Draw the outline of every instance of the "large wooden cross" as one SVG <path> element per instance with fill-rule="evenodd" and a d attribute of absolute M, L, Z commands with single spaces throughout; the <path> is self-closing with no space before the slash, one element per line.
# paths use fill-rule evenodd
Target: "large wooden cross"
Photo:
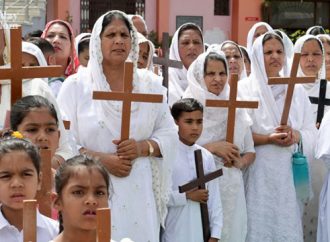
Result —
<path fill-rule="evenodd" d="M 228 108 L 227 128 L 226 139 L 227 142 L 232 143 L 234 142 L 234 133 L 235 127 L 236 113 L 236 109 L 239 108 L 258 108 L 258 102 L 256 101 L 238 101 L 237 98 L 237 91 L 238 75 L 236 74 L 232 74 L 231 76 L 230 87 L 230 91 L 229 100 L 206 100 L 206 107 L 213 107 Z M 224 164 L 227 167 L 232 167 L 232 163 L 228 162 Z"/>
<path fill-rule="evenodd" d="M 36 229 L 37 221 L 36 215 L 37 211 L 37 201 L 35 200 L 24 200 L 23 203 L 23 242 L 36 242 L 37 240 L 37 227 Z"/>
<path fill-rule="evenodd" d="M 22 97 L 22 79 L 36 78 L 55 77 L 61 76 L 63 71 L 63 67 L 59 66 L 39 67 L 40 66 L 30 67 L 22 67 L 22 32 L 20 26 L 16 26 L 10 29 L 10 56 L 11 64 L 10 68 L 0 68 L 0 85 L 2 80 L 11 80 L 11 106 L 19 99 Z"/>
<path fill-rule="evenodd" d="M 38 202 L 39 207 L 39 211 L 44 215 L 51 218 L 52 212 L 52 201 L 51 196 L 53 184 L 52 173 L 51 159 L 52 159 L 51 155 L 51 151 L 48 149 L 40 149 L 41 163 L 42 181 L 41 185 L 41 189 L 37 194 L 36 198 Z"/>
<path fill-rule="evenodd" d="M 110 208 L 100 208 L 96 210 L 97 220 L 97 242 L 109 242 L 111 238 L 111 223 Z"/>
<path fill-rule="evenodd" d="M 205 189 L 206 187 L 205 185 L 206 183 L 219 177 L 223 175 L 222 169 L 217 170 L 206 175 L 204 173 L 203 162 L 202 153 L 200 149 L 194 151 L 195 159 L 195 165 L 196 169 L 197 179 L 194 180 L 182 186 L 179 186 L 179 192 L 182 193 L 189 191 L 196 188 L 201 189 Z M 208 242 L 210 238 L 211 234 L 210 230 L 209 219 L 207 203 L 200 203 L 201 215 L 202 222 L 203 228 L 203 234 L 204 242 Z"/>
<path fill-rule="evenodd" d="M 167 89 L 169 85 L 168 76 L 169 78 L 168 71 L 169 67 L 171 67 L 181 69 L 183 66 L 181 62 L 179 61 L 169 59 L 169 33 L 164 32 L 162 38 L 162 51 L 163 57 L 153 57 L 153 61 L 155 65 L 156 64 L 162 65 L 163 85 L 163 87 L 164 85 Z"/>
<path fill-rule="evenodd" d="M 280 124 L 282 125 L 286 125 L 288 121 L 289 113 L 292 101 L 292 99 L 294 91 L 295 84 L 299 84 L 316 82 L 315 81 L 316 77 L 297 77 L 297 75 L 300 59 L 301 54 L 299 53 L 295 53 L 292 66 L 291 68 L 290 77 L 275 77 L 269 78 L 268 83 L 269 85 L 284 84 L 288 84 L 286 96 L 282 114 Z"/>
<path fill-rule="evenodd" d="M 311 103 L 319 105 L 318 106 L 316 123 L 321 124 L 324 114 L 325 105 L 330 106 L 330 99 L 326 99 L 327 85 L 327 80 L 321 79 L 320 83 L 319 96 L 320 97 L 309 97 Z"/>
<path fill-rule="evenodd" d="M 93 99 L 100 100 L 114 100 L 118 101 L 119 100 L 123 102 L 122 113 L 121 136 L 121 140 L 125 140 L 129 139 L 130 128 L 131 106 L 131 102 L 140 102 L 161 103 L 163 100 L 163 95 L 150 94 L 136 93 L 132 93 L 133 87 L 132 83 L 133 81 L 133 63 L 125 63 L 125 71 L 123 92 L 114 92 L 116 91 L 109 92 L 93 91 Z M 108 121 L 111 122 L 111 120 Z M 147 118 L 149 117 L 144 117 Z"/>

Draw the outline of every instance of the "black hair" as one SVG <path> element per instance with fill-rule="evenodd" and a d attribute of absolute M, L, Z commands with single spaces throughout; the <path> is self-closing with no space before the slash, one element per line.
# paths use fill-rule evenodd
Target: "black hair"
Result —
<path fill-rule="evenodd" d="M 305 43 L 311 41 L 315 40 L 318 44 L 323 54 L 324 48 L 322 42 L 319 38 L 309 38 L 307 39 L 306 39 L 303 45 L 305 45 Z"/>
<path fill-rule="evenodd" d="M 310 35 L 312 35 L 316 36 L 320 34 L 326 34 L 326 33 L 323 27 L 321 26 L 313 26 L 309 32 Z"/>
<path fill-rule="evenodd" d="M 124 16 L 121 12 L 117 12 L 111 11 L 106 15 L 105 14 L 102 24 L 102 29 L 100 34 L 101 36 L 103 32 L 106 27 L 107 26 L 111 23 L 113 19 L 119 19 L 123 21 L 128 29 L 130 33 L 134 30 L 133 29 L 128 19 L 124 17 Z"/>
<path fill-rule="evenodd" d="M 203 105 L 197 100 L 193 98 L 183 98 L 174 103 L 171 109 L 171 113 L 174 119 L 174 120 L 178 120 L 182 113 L 185 112 L 201 111 L 203 114 Z"/>
<path fill-rule="evenodd" d="M 12 152 L 17 151 L 22 151 L 26 153 L 28 155 L 32 162 L 38 174 L 40 173 L 40 166 L 41 160 L 40 155 L 38 149 L 34 144 L 27 140 L 11 137 L 6 137 L 0 140 L 0 160 L 1 160 L 3 156 Z"/>
<path fill-rule="evenodd" d="M 185 23 L 187 24 L 183 24 L 180 28 L 178 35 L 178 38 L 179 40 L 184 31 L 188 30 L 192 30 L 196 31 L 199 35 L 203 43 L 203 38 L 201 30 L 199 26 L 193 23 Z"/>
<path fill-rule="evenodd" d="M 89 49 L 90 37 L 91 36 L 86 36 L 84 37 L 79 41 L 78 46 L 78 55 L 82 52 L 87 49 Z"/>
<path fill-rule="evenodd" d="M 45 98 L 41 96 L 37 95 L 29 95 L 31 96 L 26 96 L 20 99 L 12 106 L 10 116 L 10 126 L 12 130 L 17 130 L 18 127 L 30 111 L 35 108 L 46 108 L 48 109 L 51 116 L 56 120 L 56 124 L 58 124 L 58 120 L 56 111 L 54 105 L 51 103 Z"/>
<path fill-rule="evenodd" d="M 55 176 L 55 190 L 59 197 L 61 196 L 63 188 L 66 186 L 69 180 L 73 173 L 73 168 L 79 166 L 84 166 L 89 169 L 95 168 L 98 172 L 99 171 L 102 176 L 103 177 L 106 184 L 107 192 L 109 191 L 110 186 L 109 175 L 107 171 L 102 164 L 98 161 L 88 156 L 84 155 L 78 155 L 74 157 L 61 164 L 61 165 L 57 170 Z M 63 226 L 63 222 L 62 215 L 63 214 L 59 213 L 59 233 L 64 230 Z"/>
<path fill-rule="evenodd" d="M 215 52 L 212 52 L 208 53 L 208 54 L 205 59 L 204 66 L 204 76 L 206 75 L 207 67 L 209 60 L 213 60 L 222 62 L 224 65 L 226 73 L 228 76 L 227 69 L 227 63 L 226 61 L 222 56 Z"/>
<path fill-rule="evenodd" d="M 268 40 L 275 39 L 279 41 L 283 47 L 284 49 L 284 46 L 282 38 L 278 35 L 274 33 L 268 32 L 264 35 L 262 42 L 262 45 L 264 45 Z"/>
<path fill-rule="evenodd" d="M 246 59 L 251 65 L 251 60 L 248 53 L 245 48 L 240 46 L 241 51 L 244 57 L 244 59 Z"/>
<path fill-rule="evenodd" d="M 277 29 L 273 31 L 275 32 L 275 33 L 281 37 L 281 39 L 283 39 L 283 35 L 281 31 L 278 29 Z"/>
<path fill-rule="evenodd" d="M 26 41 L 31 43 L 37 46 L 42 52 L 45 56 L 48 53 L 54 54 L 55 52 L 55 50 L 51 43 L 45 39 L 38 37 L 30 37 L 32 38 L 28 38 Z"/>
<path fill-rule="evenodd" d="M 24 40 L 26 41 L 32 37 L 41 37 L 43 32 L 42 30 L 38 29 L 39 30 L 35 30 L 28 33 L 24 36 Z"/>

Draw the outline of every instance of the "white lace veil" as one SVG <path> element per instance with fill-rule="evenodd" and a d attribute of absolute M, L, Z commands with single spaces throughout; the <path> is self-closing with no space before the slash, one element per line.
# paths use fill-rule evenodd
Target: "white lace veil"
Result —
<path fill-rule="evenodd" d="M 80 34 L 75 37 L 75 46 L 76 54 L 79 55 L 79 50 L 78 52 L 79 48 L 77 47 L 79 47 L 79 43 L 80 43 L 82 39 L 88 38 L 88 35 L 90 38 L 91 34 L 92 33 L 82 33 Z"/>

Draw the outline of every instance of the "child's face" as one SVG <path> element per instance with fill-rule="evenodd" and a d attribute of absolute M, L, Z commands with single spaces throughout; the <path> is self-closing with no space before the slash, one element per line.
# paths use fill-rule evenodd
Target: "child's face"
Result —
<path fill-rule="evenodd" d="M 4 210 L 8 209 L 13 210 L 19 210 L 23 208 L 23 200 L 30 199 L 34 199 L 38 190 L 40 189 L 40 180 L 32 161 L 26 152 L 22 151 L 14 151 L 4 155 L 0 160 L 0 199 L 2 206 Z"/>
<path fill-rule="evenodd" d="M 142 69 L 147 67 L 149 54 L 149 46 L 147 42 L 146 42 L 139 44 L 139 50 L 138 67 L 140 69 Z"/>
<path fill-rule="evenodd" d="M 179 128 L 179 137 L 182 142 L 187 145 L 193 145 L 200 136 L 202 132 L 203 126 L 203 114 L 201 111 L 197 110 L 196 111 L 190 112 L 182 112 L 182 113 L 179 118 L 175 121 Z"/>
<path fill-rule="evenodd" d="M 64 228 L 69 227 L 78 229 L 91 230 L 96 229 L 96 212 L 97 208 L 103 208 L 108 207 L 108 192 L 105 180 L 99 171 L 95 168 L 87 168 L 84 166 L 77 166 L 72 168 L 71 175 L 67 183 L 63 188 L 61 195 L 55 199 L 55 208 L 62 213 Z"/>
<path fill-rule="evenodd" d="M 86 48 L 81 52 L 80 52 L 78 57 L 79 59 L 80 64 L 85 67 L 87 67 L 87 66 L 89 59 L 89 50 L 90 49 Z"/>
<path fill-rule="evenodd" d="M 44 149 L 50 149 L 53 157 L 54 155 L 59 143 L 59 136 L 60 136 L 57 124 L 55 118 L 52 116 L 47 108 L 34 108 L 27 114 L 23 120 L 18 126 L 18 131 L 22 133 L 24 137 L 30 139 L 32 143 L 36 144 L 39 148 Z"/>
<path fill-rule="evenodd" d="M 22 55 L 22 66 L 25 67 L 35 66 L 39 66 L 39 63 L 36 57 L 28 53 L 23 52 Z"/>

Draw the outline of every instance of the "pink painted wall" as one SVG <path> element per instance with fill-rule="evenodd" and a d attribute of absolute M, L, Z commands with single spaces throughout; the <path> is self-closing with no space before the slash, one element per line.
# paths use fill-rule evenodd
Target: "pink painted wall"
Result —
<path fill-rule="evenodd" d="M 80 32 L 80 1 L 76 0 L 70 0 L 69 7 L 70 10 L 69 10 L 71 17 L 72 15 L 72 20 L 71 24 L 75 35 L 78 35 Z"/>
<path fill-rule="evenodd" d="M 225 36 L 224 37 L 230 38 L 231 28 L 231 16 L 214 16 L 214 0 L 179 0 L 181 1 L 174 0 L 170 0 L 170 10 L 169 25 L 169 29 L 170 35 L 173 35 L 176 29 L 176 16 L 180 15 L 185 16 L 185 15 L 190 16 L 203 16 L 203 29 L 204 35 L 206 31 L 212 31 L 215 27 L 222 31 Z"/>
<path fill-rule="evenodd" d="M 247 34 L 250 29 L 257 21 L 250 21 L 245 18 L 250 17 L 257 17 L 261 22 L 261 7 L 263 0 L 239 0 L 239 11 L 238 15 L 239 17 L 238 22 L 239 20 L 238 29 L 238 43 L 241 44 L 246 45 L 246 42 Z"/>
<path fill-rule="evenodd" d="M 153 30 L 156 31 L 156 0 L 145 0 L 145 18 L 148 28 L 148 30 L 149 32 Z"/>

